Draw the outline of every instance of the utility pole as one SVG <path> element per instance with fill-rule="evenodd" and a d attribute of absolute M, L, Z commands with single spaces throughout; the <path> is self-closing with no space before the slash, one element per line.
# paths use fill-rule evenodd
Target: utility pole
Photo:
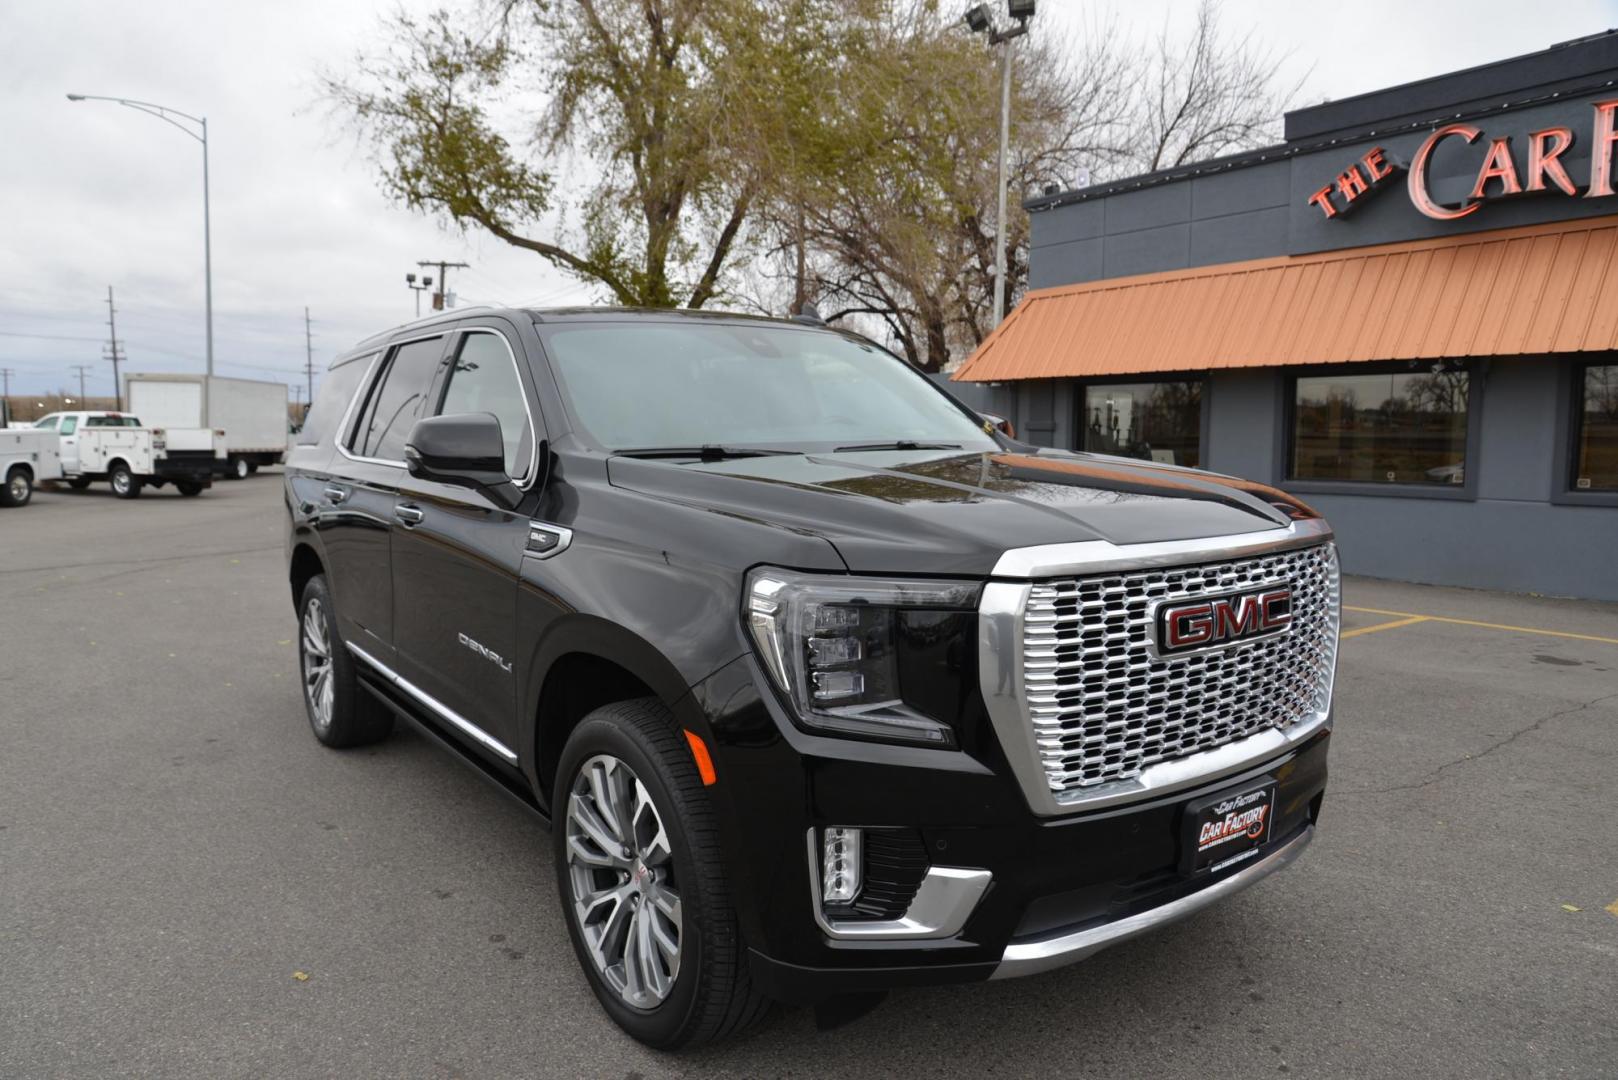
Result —
<path fill-rule="evenodd" d="M 3 382 L 3 393 L 0 393 L 0 425 L 10 424 L 10 410 L 9 399 L 10 395 L 9 382 L 11 376 L 15 373 L 13 369 L 7 368 L 0 368 L 0 382 Z"/>
<path fill-rule="evenodd" d="M 86 373 L 93 369 L 88 365 L 72 365 L 73 369 L 77 371 L 80 384 L 80 400 L 81 408 L 88 408 L 86 396 L 85 385 Z"/>
<path fill-rule="evenodd" d="M 448 305 L 447 270 L 451 268 L 469 268 L 469 264 L 462 262 L 450 262 L 442 260 L 418 260 L 418 268 L 437 267 L 439 271 L 438 280 L 439 291 L 434 293 L 432 305 L 434 311 L 444 310 Z"/>
<path fill-rule="evenodd" d="M 306 344 L 306 379 L 307 395 L 306 400 L 312 404 L 313 394 L 313 388 L 314 365 L 312 355 L 312 337 L 309 310 L 306 305 L 305 312 Z"/>
<path fill-rule="evenodd" d="M 120 362 L 128 358 L 122 352 L 116 332 L 113 286 L 109 285 L 107 299 L 109 314 L 108 324 L 110 329 L 110 340 L 107 352 L 103 358 L 112 360 L 115 390 L 115 410 L 122 412 L 121 387 L 119 368 Z"/>

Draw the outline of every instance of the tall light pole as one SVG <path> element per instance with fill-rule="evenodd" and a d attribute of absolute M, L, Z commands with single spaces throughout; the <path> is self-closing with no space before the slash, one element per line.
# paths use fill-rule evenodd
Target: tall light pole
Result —
<path fill-rule="evenodd" d="M 201 144 L 203 161 L 206 345 L 207 374 L 211 377 L 214 372 L 214 347 L 211 275 L 211 221 L 209 189 L 208 136 L 208 119 L 151 103 L 118 97 L 68 93 L 67 99 L 74 102 L 91 101 L 106 101 L 122 105 L 154 116 L 172 125 Z M 204 394 L 203 426 L 208 424 L 208 395 Z M 198 127 L 196 131 L 180 120 L 188 121 Z"/>
<path fill-rule="evenodd" d="M 996 26 L 991 7 L 986 3 L 979 3 L 966 12 L 965 21 L 971 32 L 988 34 L 991 45 L 1000 45 L 1003 49 L 1000 140 L 998 170 L 998 206 L 995 263 L 994 324 L 998 325 L 1005 318 L 1007 259 L 1007 211 L 1009 138 L 1014 40 L 1028 32 L 1028 23 L 1035 13 L 1036 0 L 1008 0 L 1007 11 L 1016 24 L 1003 29 Z"/>

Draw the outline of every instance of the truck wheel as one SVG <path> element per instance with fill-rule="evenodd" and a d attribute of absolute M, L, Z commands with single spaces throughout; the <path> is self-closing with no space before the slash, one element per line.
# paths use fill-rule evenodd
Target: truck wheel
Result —
<path fill-rule="evenodd" d="M 83 477 L 72 477 L 67 482 L 69 487 L 75 490 L 83 490 L 88 488 L 91 482 L 90 479 Z"/>
<path fill-rule="evenodd" d="M 763 1018 L 771 1004 L 751 983 L 736 914 L 730 897 L 715 817 L 698 770 L 670 712 L 653 698 L 605 705 L 586 716 L 567 739 L 556 780 L 557 822 L 553 829 L 558 886 L 574 950 L 602 1007 L 629 1035 L 654 1048 L 671 1049 L 730 1036 Z"/>
<path fill-rule="evenodd" d="M 316 738 L 326 746 L 336 748 L 356 747 L 381 741 L 392 731 L 393 714 L 358 686 L 355 663 L 337 635 L 333 603 L 324 575 L 316 575 L 305 586 L 300 603 L 300 664 L 307 715 Z"/>
<path fill-rule="evenodd" d="M 229 460 L 228 467 L 228 478 L 239 480 L 245 479 L 250 473 L 249 465 L 244 458 L 234 457 Z"/>
<path fill-rule="evenodd" d="M 11 507 L 21 507 L 30 501 L 33 490 L 32 476 L 26 468 L 18 466 L 13 468 L 6 477 L 4 486 L 0 490 L 0 505 Z"/>
<path fill-rule="evenodd" d="M 256 475 L 259 470 L 259 464 L 250 462 L 247 467 L 249 475 Z"/>
<path fill-rule="evenodd" d="M 204 485 L 196 481 L 176 481 L 176 486 L 179 492 L 183 496 L 190 497 L 198 495 L 204 490 Z"/>
<path fill-rule="evenodd" d="M 109 471 L 109 479 L 112 490 L 117 497 L 125 499 L 133 499 L 138 497 L 142 489 L 142 483 L 140 479 L 134 476 L 127 464 L 120 461 L 114 463 Z"/>

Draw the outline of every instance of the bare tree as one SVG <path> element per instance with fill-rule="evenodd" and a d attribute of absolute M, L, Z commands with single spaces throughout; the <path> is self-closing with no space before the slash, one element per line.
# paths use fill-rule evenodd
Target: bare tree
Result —
<path fill-rule="evenodd" d="M 1220 0 L 1200 0 L 1193 32 L 1185 44 L 1176 39 L 1167 25 L 1161 32 L 1139 86 L 1136 125 L 1140 143 L 1130 162 L 1139 172 L 1150 172 L 1213 158 L 1277 140 L 1282 112 L 1300 87 L 1281 83 L 1278 69 L 1284 59 L 1259 43 L 1252 32 L 1230 41 L 1222 31 Z"/>

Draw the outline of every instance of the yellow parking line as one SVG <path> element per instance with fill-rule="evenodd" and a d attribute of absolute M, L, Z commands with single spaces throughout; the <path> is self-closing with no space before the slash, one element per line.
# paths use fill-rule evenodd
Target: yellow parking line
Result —
<path fill-rule="evenodd" d="M 1413 620 L 1428 621 L 1544 636 L 1556 637 L 1618 645 L 1618 638 L 1606 637 L 1454 618 L 1388 610 L 1344 605 L 1344 611 L 1404 617 Z M 1393 625 L 1405 625 L 1405 623 L 1383 625 L 1364 629 L 1377 629 Z M 1341 636 L 1347 637 L 1354 633 L 1364 631 L 1352 631 Z"/>
<path fill-rule="evenodd" d="M 1359 628 L 1343 632 L 1340 636 L 1343 639 L 1378 631 L 1402 627 L 1422 622 L 1429 621 L 1427 616 L 1413 616 L 1406 618 Z"/>

